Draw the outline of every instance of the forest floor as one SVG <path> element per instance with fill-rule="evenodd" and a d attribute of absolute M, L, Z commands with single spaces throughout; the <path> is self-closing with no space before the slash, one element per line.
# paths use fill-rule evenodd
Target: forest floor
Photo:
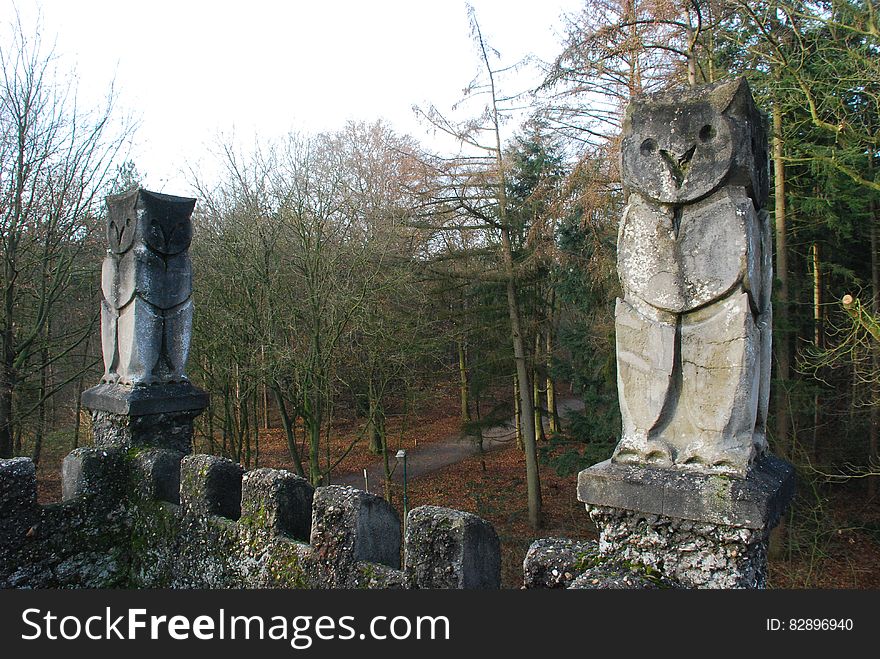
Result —
<path fill-rule="evenodd" d="M 395 469 L 390 487 L 392 503 L 402 515 L 402 466 L 393 458 L 400 447 L 408 453 L 408 508 L 429 504 L 465 510 L 477 514 L 492 523 L 501 539 L 503 587 L 517 588 L 521 586 L 523 556 L 536 538 L 557 537 L 596 539 L 596 530 L 576 496 L 576 475 L 560 476 L 546 464 L 540 466 L 544 526 L 536 532 L 528 523 L 524 456 L 515 444 L 509 426 L 487 431 L 482 455 L 471 438 L 462 437 L 454 392 L 438 392 L 433 405 L 423 406 L 405 422 L 402 416 L 388 416 L 389 465 Z M 866 478 L 831 484 L 800 478 L 799 495 L 778 552 L 770 560 L 770 588 L 880 589 L 880 497 L 868 498 Z M 343 458 L 332 474 L 332 482 L 364 487 L 363 470 L 368 468 L 370 491 L 384 493 L 380 458 L 369 451 L 359 425 L 347 420 L 333 424 L 329 455 L 331 464 Z M 46 444 L 38 470 L 38 496 L 42 503 L 60 500 L 60 464 L 70 447 L 58 440 Z M 261 431 L 259 455 L 249 467 L 292 468 L 282 430 Z M 196 444 L 195 451 L 204 452 L 206 447 Z"/>
<path fill-rule="evenodd" d="M 407 480 L 422 477 L 440 469 L 489 452 L 509 447 L 516 443 L 516 432 L 515 421 L 511 418 L 504 423 L 484 429 L 480 436 L 462 434 L 458 429 L 452 434 L 444 438 L 434 438 L 406 451 Z M 379 461 L 367 467 L 360 473 L 345 473 L 335 478 L 333 483 L 354 486 L 378 494 L 384 494 L 384 461 Z M 558 412 L 563 422 L 570 411 L 583 409 L 583 403 L 580 399 L 566 398 L 559 400 L 557 406 Z M 402 486 L 404 478 L 402 464 L 395 456 L 389 455 L 389 467 L 392 482 Z M 549 423 L 545 420 L 545 431 L 549 431 Z"/>

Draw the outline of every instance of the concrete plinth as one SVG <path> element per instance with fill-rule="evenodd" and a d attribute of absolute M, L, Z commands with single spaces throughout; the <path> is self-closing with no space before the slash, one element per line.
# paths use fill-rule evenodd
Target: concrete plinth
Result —
<path fill-rule="evenodd" d="M 765 456 L 750 469 L 745 478 L 711 475 L 645 466 L 624 465 L 606 461 L 581 472 L 578 481 L 578 499 L 583 502 L 600 532 L 599 553 L 654 568 L 685 586 L 697 588 L 762 588 L 766 585 L 768 532 L 777 524 L 794 494 L 794 470 L 790 464 L 772 456 Z"/>
<path fill-rule="evenodd" d="M 169 449 L 187 454 L 192 451 L 193 421 L 208 406 L 209 395 L 187 382 L 138 387 L 104 384 L 93 387 L 82 393 L 82 405 L 91 411 L 93 439 L 96 447 L 108 448 L 151 447 Z"/>

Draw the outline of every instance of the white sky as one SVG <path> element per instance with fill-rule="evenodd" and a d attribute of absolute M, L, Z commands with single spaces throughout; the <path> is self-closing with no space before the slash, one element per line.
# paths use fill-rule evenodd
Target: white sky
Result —
<path fill-rule="evenodd" d="M 341 128 L 348 119 L 385 119 L 397 130 L 426 141 L 426 127 L 414 118 L 412 104 L 449 109 L 478 70 L 477 54 L 471 39 L 464 0 L 315 0 L 308 2 L 285 0 L 175 0 L 0 0 L 0 23 L 9 24 L 17 6 L 26 27 L 32 25 L 41 6 L 45 41 L 55 41 L 61 70 L 76 68 L 81 99 L 98 98 L 115 77 L 121 110 L 131 112 L 140 122 L 130 152 L 148 187 L 174 194 L 192 194 L 185 172 L 190 164 L 211 172 L 210 149 L 220 135 L 234 135 L 243 144 L 253 143 L 255 135 L 272 139 L 295 129 L 312 132 Z M 471 0 L 485 36 L 507 65 L 531 53 L 549 60 L 560 51 L 561 14 L 579 9 L 582 0 Z M 529 87 L 532 81 L 525 72 L 522 87 Z"/>

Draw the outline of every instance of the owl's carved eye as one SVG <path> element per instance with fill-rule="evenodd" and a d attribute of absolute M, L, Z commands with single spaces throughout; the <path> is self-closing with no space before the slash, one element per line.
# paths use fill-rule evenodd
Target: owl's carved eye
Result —
<path fill-rule="evenodd" d="M 699 134 L 699 138 L 703 143 L 708 142 L 712 140 L 716 135 L 716 131 L 714 127 L 709 124 L 706 124 L 700 129 Z"/>
<path fill-rule="evenodd" d="M 644 156 L 652 155 L 657 152 L 658 146 L 656 140 L 649 138 L 644 140 L 640 146 L 640 153 Z"/>

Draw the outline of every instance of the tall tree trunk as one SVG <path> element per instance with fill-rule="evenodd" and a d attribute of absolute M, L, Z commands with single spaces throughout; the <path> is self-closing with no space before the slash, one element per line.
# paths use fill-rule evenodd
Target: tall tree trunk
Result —
<path fill-rule="evenodd" d="M 379 416 L 382 414 L 381 407 L 376 394 L 374 384 L 371 376 L 368 386 L 368 427 L 369 449 L 372 454 L 379 455 L 383 449 L 382 434 L 382 422 Z"/>
<path fill-rule="evenodd" d="M 35 429 L 34 442 L 32 457 L 35 466 L 39 465 L 41 457 L 42 446 L 46 428 L 46 419 L 49 367 L 49 342 L 51 338 L 51 325 L 47 320 L 44 333 L 44 343 L 40 351 L 41 366 L 40 373 L 40 384 L 38 394 L 38 406 L 37 425 Z"/>
<path fill-rule="evenodd" d="M 274 384 L 271 388 L 278 406 L 283 428 L 285 433 L 288 449 L 293 465 L 294 470 L 297 475 L 304 477 L 305 475 L 296 441 L 295 428 L 295 420 L 291 419 L 279 387 Z"/>
<path fill-rule="evenodd" d="M 75 398 L 74 407 L 75 413 L 72 449 L 78 448 L 79 444 L 79 438 L 81 430 L 81 418 L 82 410 L 81 399 L 83 383 L 83 378 L 80 378 L 75 392 Z"/>
<path fill-rule="evenodd" d="M 223 414 L 222 437 L 222 455 L 225 457 L 229 457 L 229 449 L 231 424 L 230 405 L 229 401 L 230 393 L 227 379 L 224 384 L 223 399 Z"/>
<path fill-rule="evenodd" d="M 240 434 L 241 442 L 244 447 L 244 457 L 245 455 L 244 465 L 246 469 L 250 469 L 252 456 L 252 448 L 250 424 L 250 409 L 248 403 L 249 396 L 245 396 L 242 400 L 240 388 L 239 391 L 239 396 L 237 400 L 240 429 Z"/>
<path fill-rule="evenodd" d="M 555 390 L 555 383 L 552 378 L 548 376 L 546 380 L 546 395 L 548 412 L 549 430 L 551 434 L 556 434 L 561 431 L 561 427 Z"/>
<path fill-rule="evenodd" d="M 696 31 L 690 26 L 687 31 L 688 44 L 687 57 L 687 73 L 688 85 L 692 87 L 696 86 L 697 82 L 697 72 L 695 46 L 697 35 Z"/>
<path fill-rule="evenodd" d="M 252 398 L 252 405 L 254 421 L 253 427 L 254 447 L 254 462 L 255 468 L 259 468 L 260 464 L 260 418 L 258 396 L 259 398 L 258 389 L 255 388 Z"/>
<path fill-rule="evenodd" d="M 811 249 L 812 255 L 813 283 L 813 308 L 814 330 L 814 346 L 819 349 L 823 344 L 824 326 L 823 328 L 822 295 L 821 258 L 819 244 L 814 242 Z"/>
<path fill-rule="evenodd" d="M 515 442 L 518 449 L 524 450 L 522 430 L 522 415 L 520 406 L 519 383 L 518 376 L 514 373 L 513 380 L 514 408 L 515 436 Z"/>
<path fill-rule="evenodd" d="M 822 288 L 820 251 L 818 242 L 813 242 L 812 249 L 813 291 L 814 346 L 817 351 L 822 347 L 823 339 Z M 817 453 L 819 438 L 819 429 L 821 420 L 819 391 L 817 386 L 814 395 L 813 405 L 814 411 L 811 451 L 814 459 L 818 459 Z"/>
<path fill-rule="evenodd" d="M 501 231 L 503 256 L 507 271 L 507 281 L 506 286 L 512 338 L 518 383 L 521 414 L 523 422 L 521 424 L 526 462 L 527 494 L 530 526 L 535 529 L 540 527 L 542 514 L 541 510 L 542 506 L 537 456 L 537 445 L 534 425 L 525 421 L 534 417 L 534 412 L 528 373 L 528 367 L 522 332 L 518 298 L 516 292 L 512 247 L 510 241 L 509 229 L 505 225 Z"/>
<path fill-rule="evenodd" d="M 12 398 L 13 382 L 13 370 L 7 362 L 0 366 L 0 458 L 13 458 Z"/>
<path fill-rule="evenodd" d="M 383 458 L 383 476 L 385 496 L 386 501 L 390 504 L 392 503 L 392 472 L 390 464 L 390 452 L 387 446 L 387 432 L 383 423 L 381 430 L 379 440 Z"/>
<path fill-rule="evenodd" d="M 214 424 L 214 414 L 210 402 L 205 412 L 205 421 L 207 426 L 206 437 L 208 444 L 208 451 L 211 455 L 216 453 L 215 429 Z"/>
<path fill-rule="evenodd" d="M 788 393 L 790 374 L 790 356 L 789 279 L 787 249 L 785 184 L 783 126 L 782 109 L 777 100 L 772 109 L 773 131 L 774 208 L 776 247 L 775 273 L 778 281 L 777 300 L 775 314 L 778 320 L 774 342 L 777 366 L 776 377 L 777 383 L 775 401 L 776 440 L 777 450 L 786 457 L 791 449 L 789 436 L 790 426 L 789 401 Z"/>
<path fill-rule="evenodd" d="M 232 400 L 232 406 L 231 413 L 233 424 L 233 430 L 231 437 L 235 445 L 235 461 L 242 463 L 243 459 L 242 425 L 241 406 L 241 391 L 239 371 L 239 367 L 236 363 L 234 366 L 234 397 Z"/>
<path fill-rule="evenodd" d="M 549 420 L 549 429 L 551 434 L 555 434 L 561 432 L 561 427 L 556 397 L 555 383 L 552 377 L 553 336 L 554 330 L 555 305 L 554 303 L 555 293 L 551 293 L 551 300 L 549 314 L 548 326 L 546 332 L 545 351 L 546 387 L 546 401 Z"/>
<path fill-rule="evenodd" d="M 542 360 L 540 359 L 541 337 L 540 331 L 537 331 L 535 337 L 535 347 L 532 374 L 532 381 L 534 416 L 534 425 L 536 441 L 546 441 L 543 425 L 544 411 L 542 404 L 542 400 L 540 386 L 540 382 L 545 378 L 541 372 Z"/>
<path fill-rule="evenodd" d="M 790 364 L 789 337 L 789 282 L 787 256 L 786 212 L 783 125 L 782 110 L 778 99 L 774 102 L 772 111 L 773 133 L 774 213 L 776 248 L 775 275 L 778 283 L 774 315 L 777 320 L 773 343 L 776 355 L 775 420 L 775 438 L 776 450 L 785 458 L 790 452 L 789 428 L 790 424 L 788 389 Z M 769 552 L 771 556 L 778 557 L 784 554 L 787 541 L 787 518 L 783 515 L 779 523 L 770 533 Z"/>
<path fill-rule="evenodd" d="M 460 391 L 461 421 L 463 425 L 471 423 L 471 419 L 469 407 L 469 400 L 470 394 L 469 390 L 467 364 L 467 357 L 463 339 L 459 339 L 457 343 Z"/>
<path fill-rule="evenodd" d="M 14 312 L 14 283 L 15 272 L 11 264 L 7 261 L 4 274 L 6 285 L 4 297 L 4 325 L 2 333 L 2 364 L 0 364 L 0 458 L 13 458 L 13 396 L 15 376 L 14 366 L 15 354 L 13 346 L 14 336 L 12 320 Z"/>
<path fill-rule="evenodd" d="M 334 409 L 332 401 L 328 401 L 325 428 L 325 440 L 324 438 L 325 452 L 326 470 L 324 480 L 324 485 L 330 485 L 332 482 L 332 466 L 331 443 L 331 437 Z M 384 410 L 383 412 L 383 435 L 384 433 Z M 384 445 L 384 437 L 383 439 L 383 447 Z"/>
<path fill-rule="evenodd" d="M 642 84 L 639 51 L 643 42 L 642 38 L 638 33 L 638 28 L 636 8 L 636 0 L 625 0 L 624 15 L 624 20 L 630 27 L 631 33 L 627 42 L 630 46 L 628 59 L 629 69 L 628 83 L 629 99 L 633 98 L 642 92 Z"/>
<path fill-rule="evenodd" d="M 309 470 L 311 483 L 315 488 L 323 484 L 323 476 L 320 464 L 320 449 L 321 433 L 324 415 L 325 388 L 326 380 L 323 376 L 322 363 L 322 340 L 323 336 L 322 327 L 321 303 L 315 296 L 314 284 L 310 284 L 310 305 L 316 324 L 311 330 L 311 353 L 308 361 L 306 382 L 302 389 L 303 395 L 303 405 L 302 414 L 309 445 Z"/>
<path fill-rule="evenodd" d="M 482 420 L 481 411 L 481 400 L 478 393 L 475 400 L 475 407 L 477 422 L 477 427 L 475 439 L 481 464 L 481 471 L 486 472 L 487 468 L 485 458 L 484 441 Z"/>
<path fill-rule="evenodd" d="M 538 468 L 536 439 L 533 425 L 528 420 L 534 416 L 526 353 L 517 290 L 517 276 L 511 239 L 511 225 L 508 215 L 506 192 L 507 185 L 505 164 L 502 147 L 500 127 L 501 123 L 493 69 L 489 60 L 489 55 L 475 19 L 474 23 L 489 81 L 489 91 L 491 102 L 491 118 L 495 144 L 493 150 L 497 180 L 495 189 L 497 197 L 498 223 L 501 240 L 502 261 L 506 282 L 506 292 L 515 365 L 518 383 L 522 420 L 521 424 L 526 464 L 527 498 L 530 525 L 536 530 L 542 524 L 540 478 Z"/>
<path fill-rule="evenodd" d="M 320 444 L 321 424 L 314 419 L 311 419 L 306 422 L 309 440 L 309 452 L 310 480 L 313 486 L 317 487 L 321 485 L 323 480 L 323 475 L 320 466 Z"/>
<path fill-rule="evenodd" d="M 878 226 L 880 222 L 880 204 L 877 200 L 876 196 L 872 196 L 870 203 L 870 233 L 872 284 L 872 312 L 876 318 L 880 313 L 880 256 L 878 256 Z M 880 466 L 880 460 L 878 454 L 878 435 L 880 431 L 880 398 L 877 391 L 878 385 L 872 380 L 871 384 L 872 388 L 869 411 L 869 439 L 868 456 L 869 466 L 875 468 Z M 876 374 L 880 373 L 880 358 L 876 344 L 872 346 L 872 372 Z M 877 482 L 880 476 L 873 476 L 868 478 L 868 496 L 872 499 L 877 495 Z M 869 172 L 873 172 L 874 167 L 873 156 L 869 160 Z"/>
<path fill-rule="evenodd" d="M 313 486 L 317 487 L 322 484 L 323 476 L 320 464 L 320 445 L 323 416 L 321 407 L 322 402 L 319 398 L 320 394 L 315 394 L 311 401 L 306 397 L 303 413 L 304 424 L 309 444 L 309 468 L 310 480 Z"/>
<path fill-rule="evenodd" d="M 537 441 L 545 441 L 546 437 L 543 426 L 543 410 L 541 400 L 541 393 L 539 385 L 540 376 L 536 368 L 533 372 L 532 382 L 533 392 L 534 422 L 535 436 Z"/>
<path fill-rule="evenodd" d="M 262 426 L 264 430 L 268 430 L 270 428 L 269 419 L 269 404 L 268 387 L 265 380 L 265 375 L 263 375 L 261 385 L 262 419 Z M 265 346 L 261 346 L 261 360 L 265 374 Z"/>

